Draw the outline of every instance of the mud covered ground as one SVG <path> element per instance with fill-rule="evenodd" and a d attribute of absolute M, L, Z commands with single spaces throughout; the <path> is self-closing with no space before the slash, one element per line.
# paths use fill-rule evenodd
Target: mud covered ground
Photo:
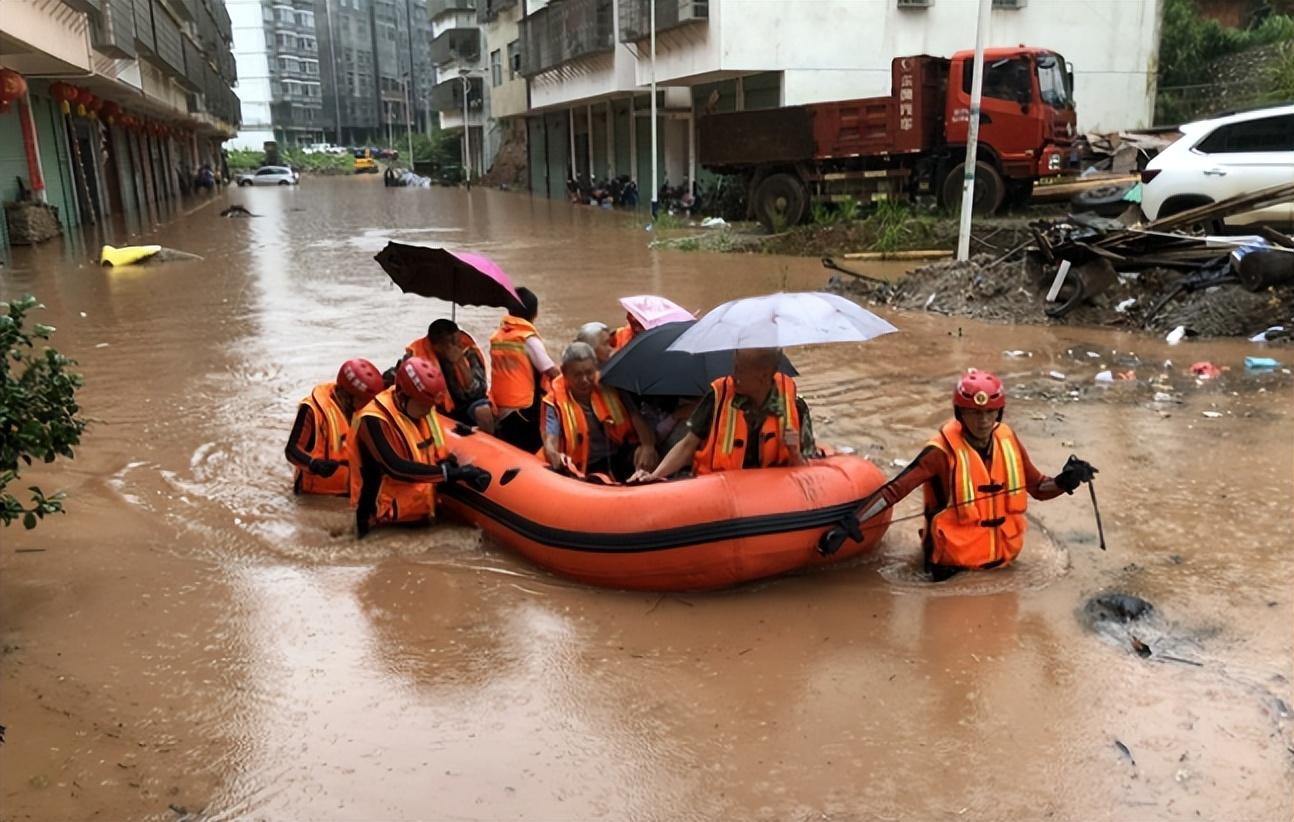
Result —
<path fill-rule="evenodd" d="M 919 267 L 896 282 L 858 278 L 843 274 L 832 275 L 828 288 L 869 303 L 1000 322 L 1040 324 L 1098 325 L 1163 332 L 1183 326 L 1188 336 L 1251 336 L 1277 324 L 1294 329 L 1294 285 L 1252 293 L 1233 283 L 1183 294 L 1170 301 L 1147 322 L 1146 317 L 1157 301 L 1182 274 L 1158 269 L 1134 275 L 1121 275 L 1113 287 L 1072 311 L 1060 321 L 1045 316 L 1044 289 L 1031 277 L 1022 261 L 994 265 L 995 257 L 984 253 L 964 263 L 945 261 Z M 858 263 L 848 266 L 862 274 L 869 274 L 866 264 Z"/>

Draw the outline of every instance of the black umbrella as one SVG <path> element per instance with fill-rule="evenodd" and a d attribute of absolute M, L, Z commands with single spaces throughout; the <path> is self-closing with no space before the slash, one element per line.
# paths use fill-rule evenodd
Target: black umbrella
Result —
<path fill-rule="evenodd" d="M 732 373 L 734 354 L 732 350 L 696 354 L 666 350 L 681 334 L 693 325 L 695 321 L 665 324 L 640 333 L 601 367 L 601 383 L 643 396 L 670 396 L 699 397 L 704 395 L 713 381 Z M 779 370 L 791 377 L 798 373 L 784 355 Z"/>
<path fill-rule="evenodd" d="M 395 283 L 405 292 L 446 300 L 454 304 L 490 306 L 514 310 L 520 308 L 520 299 L 511 280 L 496 263 L 483 255 L 390 242 L 374 258 Z"/>

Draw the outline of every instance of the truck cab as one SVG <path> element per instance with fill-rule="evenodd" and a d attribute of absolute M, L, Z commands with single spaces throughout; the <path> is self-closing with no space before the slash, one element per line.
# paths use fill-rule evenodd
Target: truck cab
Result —
<path fill-rule="evenodd" d="M 1063 57 L 1049 50 L 1021 47 L 985 49 L 979 137 L 981 160 L 987 152 L 1006 181 L 1023 181 L 1066 173 L 1075 167 L 1076 112 L 1072 91 L 1072 76 Z M 955 53 L 951 59 L 945 117 L 945 139 L 950 146 L 965 146 L 968 131 L 974 51 L 967 50 Z"/>

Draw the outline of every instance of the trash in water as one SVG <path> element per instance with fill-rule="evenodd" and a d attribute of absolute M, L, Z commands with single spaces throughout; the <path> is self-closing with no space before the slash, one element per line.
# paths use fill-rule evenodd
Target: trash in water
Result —
<path fill-rule="evenodd" d="M 1212 411 L 1203 411 L 1202 416 L 1212 419 L 1219 418 L 1223 416 L 1222 412 Z"/>
<path fill-rule="evenodd" d="M 1003 352 L 1005 357 L 1012 358 L 1032 357 L 1032 352 L 1021 350 L 1008 350 Z"/>
<path fill-rule="evenodd" d="M 1274 359 L 1266 357 L 1246 357 L 1244 361 L 1244 365 L 1246 369 L 1273 369 L 1279 367 L 1280 363 Z"/>
<path fill-rule="evenodd" d="M 1118 380 L 1127 381 L 1136 380 L 1136 374 L 1135 370 L 1129 370 L 1115 374 Z"/>
<path fill-rule="evenodd" d="M 1091 351 L 1087 351 L 1085 355 L 1089 358 L 1098 358 L 1101 356 L 1099 353 Z"/>
<path fill-rule="evenodd" d="M 1052 379 L 1058 381 L 1062 381 L 1062 382 L 1066 380 L 1066 375 L 1061 372 L 1053 370 L 1053 371 L 1048 372 L 1048 376 Z"/>
<path fill-rule="evenodd" d="M 1097 383 L 1114 383 L 1114 374 L 1109 370 L 1104 370 L 1099 372 L 1095 375 L 1094 380 Z"/>
<path fill-rule="evenodd" d="M 1159 403 L 1175 402 L 1176 398 L 1171 394 L 1163 392 L 1156 392 L 1153 397 L 1153 401 Z"/>
<path fill-rule="evenodd" d="M 1122 742 L 1116 739 L 1114 743 L 1119 752 L 1127 759 L 1129 763 L 1135 766 L 1136 765 L 1135 760 L 1132 755 L 1129 748 Z"/>
<path fill-rule="evenodd" d="M 936 298 L 936 293 L 931 293 L 928 298 L 924 306 L 924 310 L 928 310 L 934 302 Z"/>
<path fill-rule="evenodd" d="M 708 217 L 701 221 L 700 226 L 706 228 L 727 227 L 727 223 L 722 217 Z"/>
<path fill-rule="evenodd" d="M 1130 636 L 1131 645 L 1133 649 L 1139 657 L 1146 658 L 1151 656 L 1152 652 L 1149 646 L 1135 636 Z"/>
<path fill-rule="evenodd" d="M 1186 331 L 1185 326 L 1179 325 L 1166 335 L 1166 341 L 1171 345 L 1177 345 L 1185 337 Z"/>
<path fill-rule="evenodd" d="M 110 344 L 106 342 L 102 342 L 104 343 L 100 343 L 96 344 L 95 348 L 98 349 L 109 347 Z"/>
<path fill-rule="evenodd" d="M 1190 370 L 1192 375 L 1205 379 L 1212 379 L 1221 375 L 1222 369 L 1211 363 L 1206 361 L 1200 361 L 1191 365 Z"/>
<path fill-rule="evenodd" d="M 1119 302 L 1115 307 L 1116 313 L 1126 313 L 1129 308 L 1137 302 L 1137 300 L 1134 296 L 1133 298 L 1128 298 Z"/>

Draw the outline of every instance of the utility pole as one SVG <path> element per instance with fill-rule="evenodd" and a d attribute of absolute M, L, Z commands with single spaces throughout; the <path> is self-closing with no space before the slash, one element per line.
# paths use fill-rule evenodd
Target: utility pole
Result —
<path fill-rule="evenodd" d="M 650 10 L 649 15 L 650 41 L 650 68 L 651 168 L 651 214 L 653 221 L 656 217 L 659 209 L 658 194 L 659 185 L 658 181 L 657 112 L 656 57 L 656 0 L 648 0 Z"/>
<path fill-rule="evenodd" d="M 970 102 L 966 156 L 964 164 L 963 190 L 957 258 L 960 262 L 969 259 L 969 252 L 974 194 L 978 137 L 981 108 L 985 37 L 991 22 L 991 0 L 979 0 L 978 16 Z"/>

